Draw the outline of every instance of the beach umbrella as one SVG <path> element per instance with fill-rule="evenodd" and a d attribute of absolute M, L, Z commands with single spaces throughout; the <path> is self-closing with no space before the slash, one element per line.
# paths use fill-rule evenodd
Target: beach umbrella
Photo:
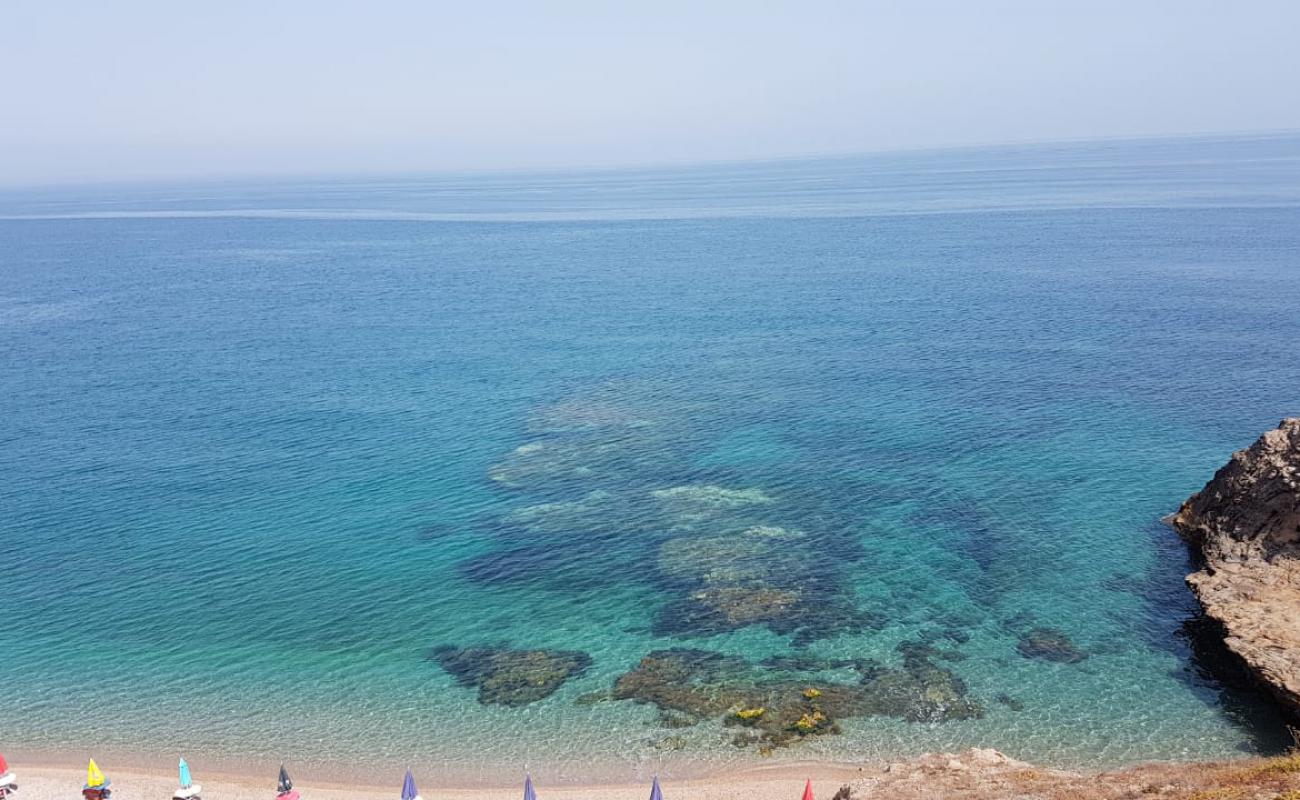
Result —
<path fill-rule="evenodd" d="M 657 776 L 654 776 L 650 800 L 663 800 L 663 797 Z"/>
<path fill-rule="evenodd" d="M 401 796 L 401 800 L 421 800 L 420 796 L 416 787 L 412 772 L 408 767 L 406 772 L 403 784 Z"/>
<path fill-rule="evenodd" d="M 283 763 L 282 762 L 279 772 L 278 783 L 277 790 L 278 794 L 285 794 L 293 790 L 293 784 L 289 776 Z"/>
<path fill-rule="evenodd" d="M 189 789 L 192 785 L 192 778 L 190 768 L 185 759 L 182 756 L 179 761 L 179 780 L 181 789 Z"/>
<path fill-rule="evenodd" d="M 0 775 L 8 774 L 8 765 L 2 753 L 0 753 Z"/>
<path fill-rule="evenodd" d="M 811 779 L 807 780 L 802 800 L 814 800 L 813 790 L 811 784 Z"/>
<path fill-rule="evenodd" d="M 90 758 L 88 766 L 87 775 L 86 788 L 99 788 L 107 785 L 109 781 L 105 775 L 100 769 L 93 758 Z"/>
<path fill-rule="evenodd" d="M 537 796 L 530 775 L 526 775 L 523 800 L 537 800 Z"/>

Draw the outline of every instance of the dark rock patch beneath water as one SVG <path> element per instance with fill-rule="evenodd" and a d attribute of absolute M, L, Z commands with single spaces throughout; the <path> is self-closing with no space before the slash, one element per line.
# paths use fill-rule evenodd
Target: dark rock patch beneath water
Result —
<path fill-rule="evenodd" d="M 1026 658 L 1043 660 L 1060 663 L 1078 663 L 1088 658 L 1088 654 L 1076 646 L 1066 634 L 1053 628 L 1038 627 L 1030 630 L 1021 637 L 1017 645 L 1018 652 Z"/>
<path fill-rule="evenodd" d="M 679 534 L 662 543 L 657 562 L 658 572 L 668 587 L 676 587 L 682 593 L 662 607 L 653 624 L 656 636 L 697 637 L 714 635 L 761 624 L 778 634 L 791 636 L 796 647 L 843 633 L 859 633 L 879 625 L 879 618 L 856 607 L 840 571 L 818 555 L 815 540 L 804 532 L 768 524 L 748 524 L 732 516 L 733 510 L 770 503 L 768 496 L 749 490 L 727 490 L 711 486 L 672 489 L 673 502 L 678 505 Z M 710 533 L 700 535 L 693 532 L 694 523 L 702 523 Z"/>
<path fill-rule="evenodd" d="M 547 650 L 523 650 L 500 646 L 455 647 L 441 646 L 433 650 L 429 657 L 454 677 L 460 686 L 478 689 L 478 701 L 485 705 L 523 706 L 550 696 L 567 680 L 584 672 L 593 662 L 589 655 L 579 651 Z"/>
<path fill-rule="evenodd" d="M 618 678 L 612 695 L 615 699 L 655 705 L 664 713 L 697 720 L 719 717 L 726 725 L 745 729 L 732 739 L 737 746 L 755 745 L 764 748 L 786 745 L 807 737 L 838 733 L 840 719 L 881 715 L 924 722 L 977 718 L 984 712 L 978 702 L 968 697 L 965 683 L 951 671 L 934 664 L 922 651 L 906 651 L 902 668 L 885 668 L 870 660 L 786 663 L 781 666 L 849 667 L 857 673 L 857 682 L 829 681 L 793 674 L 777 675 L 739 657 L 690 648 L 675 648 L 651 652 L 633 669 Z"/>

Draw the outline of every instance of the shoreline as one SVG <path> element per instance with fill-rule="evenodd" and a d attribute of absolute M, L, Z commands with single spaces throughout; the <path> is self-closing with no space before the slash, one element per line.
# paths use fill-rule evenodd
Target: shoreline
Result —
<path fill-rule="evenodd" d="M 129 800 L 139 794 L 119 791 L 135 784 L 176 783 L 176 759 L 183 754 L 190 763 L 196 783 L 206 787 L 236 789 L 241 796 L 250 792 L 272 800 L 280 758 L 242 760 L 206 759 L 199 753 L 152 754 L 115 752 L 111 749 L 85 750 L 84 757 L 70 758 L 67 754 L 8 746 L 3 751 L 23 790 L 35 778 L 55 780 L 79 790 L 84 780 L 86 763 L 92 756 L 113 782 L 114 797 Z M 540 793 L 581 793 L 607 790 L 619 792 L 644 789 L 646 793 L 656 774 L 665 786 L 697 787 L 798 781 L 800 789 L 809 777 L 815 782 L 849 781 L 890 767 L 887 760 L 839 761 L 811 759 L 742 765 L 718 765 L 711 769 L 703 762 L 688 770 L 646 769 L 644 776 L 605 770 L 596 765 L 580 778 L 566 778 L 544 763 L 527 767 Z M 297 789 L 307 798 L 319 791 L 346 791 L 379 797 L 399 794 L 404 768 L 386 766 L 360 770 L 291 756 L 284 761 Z M 417 759 L 410 764 L 424 797 L 454 793 L 470 798 L 521 791 L 526 771 L 525 764 L 513 769 L 485 766 L 495 777 L 483 779 L 456 773 L 459 768 L 434 760 L 423 762 Z"/>
<path fill-rule="evenodd" d="M 815 797 L 825 800 L 847 797 L 851 800 L 927 800 L 938 796 L 954 800 L 1008 800 L 1032 797 L 1044 800 L 1073 800 L 1082 796 L 1106 800 L 1152 795 L 1171 800 L 1213 797 L 1289 797 L 1300 790 L 1300 753 L 1266 758 L 1255 757 L 1215 762 L 1153 762 L 1107 772 L 1078 772 L 1047 769 L 1012 759 L 992 749 L 973 749 L 957 754 L 940 752 L 877 767 L 816 762 L 751 767 L 695 779 L 660 779 L 665 800 L 795 800 L 810 779 Z M 43 765 L 9 760 L 20 782 L 15 800 L 78 800 L 85 766 Z M 260 771 L 232 773 L 200 771 L 194 775 L 206 800 L 275 800 L 275 774 Z M 318 780 L 304 771 L 294 783 L 304 800 L 397 800 L 401 790 L 400 774 L 382 786 L 371 782 Z M 176 787 L 175 769 L 118 769 L 109 764 L 101 764 L 113 782 L 114 800 L 169 800 Z M 559 800 L 646 800 L 652 787 L 649 776 L 644 781 L 555 785 L 535 779 L 538 797 Z M 415 766 L 417 784 L 429 800 L 504 800 L 521 796 L 524 776 L 496 787 L 451 785 L 439 780 L 436 770 Z"/>
<path fill-rule="evenodd" d="M 664 785 L 701 787 L 716 784 L 742 784 L 776 782 L 836 780 L 843 783 L 951 754 L 949 752 L 898 753 L 892 758 L 873 755 L 853 760 L 816 757 L 741 762 L 711 762 L 704 759 L 673 762 L 611 763 L 589 760 L 576 767 L 569 762 L 487 761 L 475 768 L 434 756 L 369 764 L 351 760 L 342 762 L 288 754 L 283 760 L 298 789 L 348 790 L 379 797 L 400 786 L 407 765 L 413 770 L 418 786 L 435 785 L 441 790 L 479 797 L 521 787 L 526 773 L 531 774 L 540 792 L 543 785 L 550 792 L 580 792 L 599 789 L 624 790 L 649 785 L 656 775 Z M 12 769 L 24 776 L 42 774 L 84 777 L 87 759 L 93 757 L 119 790 L 118 776 L 157 782 L 175 781 L 176 760 L 183 755 L 190 764 L 197 784 L 234 787 L 272 797 L 281 754 L 249 757 L 209 756 L 199 750 L 183 749 L 172 752 L 126 751 L 103 747 L 52 750 L 1 744 Z M 962 753 L 997 753 L 1002 758 L 1046 773 L 1081 776 L 1122 773 L 1146 767 L 1217 763 L 1242 763 L 1275 757 L 1266 753 L 1244 753 L 1237 757 L 1150 758 L 1109 765 L 1024 761 L 1009 753 L 979 746 L 952 751 Z"/>
<path fill-rule="evenodd" d="M 671 780 L 661 777 L 665 794 L 706 798 L 727 796 L 721 790 L 752 798 L 791 796 L 802 789 L 805 780 L 812 779 L 815 792 L 829 797 L 841 786 L 861 778 L 869 768 L 855 765 L 805 762 L 745 768 L 706 777 Z M 85 777 L 85 764 L 18 762 L 10 758 L 10 767 L 19 779 L 17 800 L 77 800 Z M 295 777 L 295 790 L 302 793 L 304 800 L 380 800 L 400 797 L 402 775 L 395 774 L 389 786 L 363 779 L 354 781 L 320 780 L 305 773 Z M 115 800 L 168 800 L 176 787 L 175 769 L 113 768 L 111 764 L 100 763 L 111 779 Z M 195 772 L 195 781 L 203 787 L 203 796 L 249 800 L 274 800 L 275 772 L 264 774 L 258 773 Z M 500 797 L 513 797 L 522 792 L 524 774 L 496 785 L 466 785 L 439 781 L 436 768 L 413 767 L 423 797 L 449 797 L 473 800 Z M 650 793 L 651 779 L 640 782 L 591 782 L 580 784 L 550 784 L 534 778 L 539 795 L 585 800 L 601 798 L 645 798 Z"/>

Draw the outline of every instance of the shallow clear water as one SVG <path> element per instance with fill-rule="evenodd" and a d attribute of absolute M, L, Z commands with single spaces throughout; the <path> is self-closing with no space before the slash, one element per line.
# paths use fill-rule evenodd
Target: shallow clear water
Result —
<path fill-rule="evenodd" d="M 415 761 L 459 780 L 493 782 L 525 763 L 550 780 L 695 771 L 764 759 L 713 717 L 687 729 L 664 728 L 656 708 L 624 700 L 584 703 L 653 650 L 683 645 L 760 659 L 791 654 L 902 664 L 901 642 L 934 641 L 983 716 L 935 722 L 862 715 L 842 720 L 843 733 L 792 743 L 768 759 L 871 759 L 979 744 L 1050 764 L 1093 765 L 1251 753 L 1277 745 L 1277 722 L 1254 696 L 1224 689 L 1191 650 L 1185 552 L 1160 521 L 1234 450 L 1300 407 L 1300 138 L 1274 137 L 1072 145 L 638 172 L 21 192 L 0 196 L 0 382 L 5 424 L 0 440 L 1 751 L 107 752 L 146 761 L 183 749 L 197 764 L 271 763 L 284 754 L 353 775 Z M 713 540 L 742 522 L 802 532 L 761 561 L 771 583 L 824 583 L 840 614 L 869 614 L 872 624 L 791 633 L 760 623 L 693 637 L 665 611 L 700 587 L 676 582 L 664 554 L 670 540 Z M 592 665 L 549 697 L 521 707 L 485 706 L 426 655 L 436 645 L 502 644 L 588 652 Z M 757 490 L 763 502 L 694 516 L 666 505 L 670 487 Z M 1025 657 L 1016 645 L 1033 626 L 1062 631 L 1088 658 L 1070 664 Z"/>

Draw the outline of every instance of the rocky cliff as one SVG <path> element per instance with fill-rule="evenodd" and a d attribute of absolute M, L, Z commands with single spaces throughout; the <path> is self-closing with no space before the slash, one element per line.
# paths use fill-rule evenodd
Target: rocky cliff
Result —
<path fill-rule="evenodd" d="M 1300 418 L 1285 419 L 1277 429 L 1267 432 L 1251 446 L 1234 454 L 1201 491 L 1189 498 L 1171 520 L 1175 528 L 1201 557 L 1203 568 L 1186 579 L 1208 615 L 1223 627 L 1226 643 L 1294 715 L 1300 716 Z"/>

